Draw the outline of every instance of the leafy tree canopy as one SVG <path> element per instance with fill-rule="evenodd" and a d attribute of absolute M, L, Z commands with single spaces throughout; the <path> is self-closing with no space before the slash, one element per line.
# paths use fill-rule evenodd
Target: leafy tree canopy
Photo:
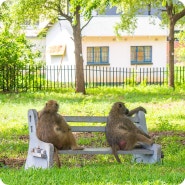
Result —
<path fill-rule="evenodd" d="M 32 47 L 31 44 L 28 43 L 24 34 L 17 34 L 11 33 L 8 29 L 4 29 L 0 34 L 0 65 L 13 65 L 22 66 L 26 64 L 32 64 L 35 62 L 35 58 L 37 58 L 38 57 L 40 53 L 38 52 L 33 53 L 31 47 Z"/>
<path fill-rule="evenodd" d="M 154 15 L 160 16 L 162 19 L 162 23 L 168 25 L 169 23 L 169 18 L 167 12 L 167 6 L 171 8 L 172 14 L 173 15 L 177 14 L 183 10 L 184 10 L 184 6 L 183 3 L 177 0 L 162 0 L 164 1 L 158 0 L 145 0 L 139 1 L 135 0 L 129 1 L 131 0 L 105 0 L 103 1 L 109 4 L 109 6 L 114 6 L 118 7 L 117 11 L 122 13 L 121 14 L 121 19 L 120 23 L 116 24 L 115 29 L 117 34 L 119 34 L 119 31 L 126 30 L 130 32 L 131 32 L 137 27 L 136 22 L 137 20 L 136 15 L 143 14 L 144 11 L 150 11 L 151 8 L 155 9 Z M 178 19 L 178 24 L 181 25 L 185 23 L 185 19 L 184 17 L 179 20 Z"/>
<path fill-rule="evenodd" d="M 47 19 L 51 21 L 49 22 L 55 22 L 61 16 L 65 17 L 66 19 L 74 25 L 76 24 L 76 13 L 77 7 L 80 7 L 79 10 L 80 15 L 85 17 L 84 18 L 87 20 L 91 18 L 92 13 L 97 7 L 101 7 L 101 9 L 104 9 L 106 5 L 101 2 L 102 1 L 94 0 L 88 0 L 90 1 L 84 0 L 69 0 L 71 1 L 65 0 L 13 0 L 12 12 L 15 17 L 21 22 L 23 23 L 28 20 L 30 20 L 33 22 L 37 22 L 42 14 L 46 20 Z"/>
<path fill-rule="evenodd" d="M 40 54 L 41 53 L 37 51 L 35 52 L 32 51 L 32 46 L 27 40 L 24 33 L 19 30 L 19 26 L 17 25 L 15 20 L 10 16 L 9 15 L 10 11 L 9 10 L 10 5 L 8 1 L 1 6 L 0 12 L 0 18 L 2 26 L 1 25 L 0 40 L 0 65 L 6 65 L 10 66 L 16 64 L 17 66 L 21 66 L 27 64 L 33 64 L 35 60 Z"/>
<path fill-rule="evenodd" d="M 179 47 L 175 50 L 178 61 L 185 63 L 185 31 L 181 31 L 177 36 L 177 37 L 179 40 Z"/>
<path fill-rule="evenodd" d="M 41 0 L 11 0 L 13 1 L 12 12 L 15 16 L 19 22 L 23 23 L 30 20 L 34 22 L 38 21 L 41 15 L 42 16 L 43 15 L 45 19 L 49 20 L 51 22 L 56 22 L 58 18 L 64 17 L 67 21 L 69 21 L 73 30 L 73 36 L 75 49 L 76 75 L 76 92 L 81 92 L 85 95 L 85 86 L 83 68 L 82 48 L 81 30 L 87 25 L 91 18 L 92 13 L 97 7 L 103 9 L 103 7 L 106 7 L 106 4 L 102 3 L 102 1 L 96 0 L 88 0 L 90 1 L 84 0 Z M 81 21 L 80 16 L 83 16 L 85 20 L 86 18 L 87 23 L 85 25 L 81 25 Z"/>

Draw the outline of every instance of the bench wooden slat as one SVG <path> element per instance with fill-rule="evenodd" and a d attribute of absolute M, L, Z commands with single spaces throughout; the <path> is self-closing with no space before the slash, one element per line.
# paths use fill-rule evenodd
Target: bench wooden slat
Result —
<path fill-rule="evenodd" d="M 107 118 L 109 117 L 105 116 L 92 116 L 94 117 L 90 116 L 63 116 L 67 122 L 85 122 L 89 123 L 87 122 L 92 123 L 105 123 L 107 122 Z M 139 122 L 138 117 L 129 117 L 130 119 L 131 120 L 136 123 L 138 123 Z"/>
<path fill-rule="evenodd" d="M 92 116 L 94 117 L 90 116 L 63 116 L 67 122 L 83 122 L 98 123 L 106 123 L 107 121 L 107 116 Z"/>
<path fill-rule="evenodd" d="M 73 132 L 105 132 L 105 127 L 103 126 L 71 126 L 72 133 Z"/>
<path fill-rule="evenodd" d="M 58 153 L 61 154 L 88 154 L 112 154 L 112 149 L 109 147 L 105 148 L 86 148 L 83 150 L 59 150 Z M 153 155 L 154 153 L 154 151 L 153 150 L 145 149 L 135 149 L 127 151 L 121 150 L 120 151 L 119 149 L 118 154 L 138 154 Z"/>

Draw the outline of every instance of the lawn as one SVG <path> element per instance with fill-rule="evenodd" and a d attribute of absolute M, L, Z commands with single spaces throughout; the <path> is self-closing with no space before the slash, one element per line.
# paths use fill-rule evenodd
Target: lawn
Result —
<path fill-rule="evenodd" d="M 87 94 L 85 95 L 74 93 L 73 89 L 64 89 L 60 91 L 43 92 L 34 92 L 14 94 L 0 94 L 0 113 L 1 117 L 0 124 L 0 178 L 5 184 L 12 185 L 39 184 L 37 185 L 79 184 L 97 184 L 101 185 L 106 184 L 147 184 L 145 185 L 153 184 L 157 185 L 166 184 L 180 184 L 185 178 L 185 116 L 184 112 L 185 98 L 185 87 L 178 87 L 174 90 L 167 87 L 153 86 L 139 87 L 113 88 L 105 88 L 87 89 Z M 55 167 L 46 170 L 38 169 L 34 169 L 24 170 L 24 165 L 27 153 L 28 145 L 28 136 L 27 113 L 28 109 L 42 109 L 45 103 L 48 99 L 54 99 L 58 101 L 60 105 L 59 112 L 63 115 L 77 115 L 81 116 L 86 115 L 103 116 L 108 115 L 110 109 L 113 103 L 117 101 L 123 101 L 130 110 L 138 106 L 143 106 L 147 111 L 146 117 L 148 129 L 151 136 L 155 138 L 156 143 L 161 144 L 165 156 L 162 164 L 140 164 L 132 163 L 131 156 L 127 155 L 121 156 L 122 164 L 118 164 L 112 155 L 77 156 L 65 155 L 61 156 L 62 167 L 59 169 Z M 88 138 L 81 134 L 76 135 L 79 145 L 91 146 L 92 145 L 102 146 L 107 145 L 104 134 L 88 134 Z"/>

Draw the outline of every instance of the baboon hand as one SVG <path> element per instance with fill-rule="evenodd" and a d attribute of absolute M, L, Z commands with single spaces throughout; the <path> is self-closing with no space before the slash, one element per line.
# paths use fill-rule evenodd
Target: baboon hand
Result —
<path fill-rule="evenodd" d="M 141 106 L 138 107 L 139 111 L 144 111 L 142 112 L 147 113 L 146 109 Z"/>
<path fill-rule="evenodd" d="M 155 142 L 154 138 L 151 138 L 151 144 L 152 146 Z"/>

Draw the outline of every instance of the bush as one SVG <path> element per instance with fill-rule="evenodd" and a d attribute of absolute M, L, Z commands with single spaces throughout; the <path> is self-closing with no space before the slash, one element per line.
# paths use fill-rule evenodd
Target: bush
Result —
<path fill-rule="evenodd" d="M 3 89 L 3 91 L 9 91 L 17 89 L 20 85 L 22 81 L 24 81 L 23 69 L 25 69 L 22 67 L 28 65 L 33 65 L 35 60 L 35 59 L 39 57 L 40 53 L 39 51 L 33 52 L 32 50 L 32 46 L 26 39 L 25 35 L 23 34 L 17 34 L 13 33 L 6 28 L 0 33 L 0 89 Z"/>

